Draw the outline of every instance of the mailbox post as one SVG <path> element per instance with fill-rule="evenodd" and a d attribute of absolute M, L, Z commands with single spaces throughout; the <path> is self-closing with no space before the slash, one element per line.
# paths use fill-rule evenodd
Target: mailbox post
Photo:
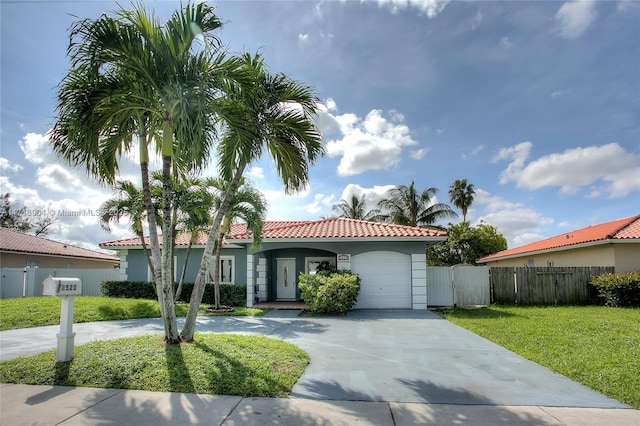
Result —
<path fill-rule="evenodd" d="M 73 318 L 74 296 L 82 294 L 82 285 L 80 279 L 76 278 L 72 278 L 52 277 L 50 276 L 43 281 L 43 295 L 58 296 L 61 300 L 60 331 L 57 336 L 56 362 L 63 362 L 70 361 L 73 357 L 74 345 Z"/>

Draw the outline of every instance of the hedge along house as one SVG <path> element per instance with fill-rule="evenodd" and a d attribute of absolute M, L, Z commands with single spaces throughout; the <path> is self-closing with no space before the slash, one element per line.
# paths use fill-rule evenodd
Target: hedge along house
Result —
<path fill-rule="evenodd" d="M 591 266 L 613 266 L 618 273 L 629 272 L 640 270 L 640 215 L 635 215 L 582 228 L 515 248 L 502 251 L 476 260 L 479 263 L 484 263 L 490 267 L 568 267 Z"/>
<path fill-rule="evenodd" d="M 361 288 L 355 308 L 390 308 L 427 309 L 426 248 L 447 240 L 447 232 L 430 228 L 421 228 L 341 218 L 331 218 L 314 221 L 267 221 L 263 229 L 263 244 L 257 248 L 251 247 L 252 237 L 247 231 L 246 224 L 234 224 L 230 232 L 225 236 L 221 256 L 221 283 L 247 285 L 247 306 L 264 301 L 294 301 L 299 299 L 298 276 L 302 273 L 314 273 L 320 264 L 327 262 L 338 269 L 350 270 L 361 277 Z M 134 281 L 150 281 L 150 272 L 138 238 L 101 243 L 101 247 L 119 250 L 121 261 L 122 279 Z M 197 244 L 193 246 L 185 278 L 185 282 L 194 282 L 199 266 L 207 236 L 203 234 Z M 174 261 L 176 276 L 180 274 L 189 238 L 188 234 L 179 236 L 176 246 Z M 210 265 L 207 282 L 213 281 L 212 273 L 214 265 Z"/>

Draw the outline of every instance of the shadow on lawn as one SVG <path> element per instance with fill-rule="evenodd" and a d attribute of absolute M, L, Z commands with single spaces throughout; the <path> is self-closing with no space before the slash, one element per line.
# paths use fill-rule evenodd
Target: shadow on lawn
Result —
<path fill-rule="evenodd" d="M 441 308 L 434 310 L 437 314 L 446 319 L 452 318 L 469 319 L 494 319 L 516 317 L 520 317 L 520 315 L 502 310 L 489 306 L 490 307 L 474 308 Z"/>

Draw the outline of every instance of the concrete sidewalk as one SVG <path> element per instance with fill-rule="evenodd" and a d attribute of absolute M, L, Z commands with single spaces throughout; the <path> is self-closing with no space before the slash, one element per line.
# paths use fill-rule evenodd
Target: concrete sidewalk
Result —
<path fill-rule="evenodd" d="M 461 405 L 352 401 L 324 401 L 299 399 L 251 398 L 231 396 L 168 393 L 128 390 L 4 384 L 0 386 L 0 424 L 8 426 L 33 425 L 204 425 L 263 425 L 267 424 L 288 425 L 423 425 L 427 424 L 514 425 L 536 425 L 627 426 L 640 425 L 640 411 L 629 409 L 607 409 L 533 406 Z"/>

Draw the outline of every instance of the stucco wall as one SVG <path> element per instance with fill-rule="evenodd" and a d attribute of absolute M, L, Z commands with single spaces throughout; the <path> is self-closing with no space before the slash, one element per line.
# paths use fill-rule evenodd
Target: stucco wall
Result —
<path fill-rule="evenodd" d="M 550 261 L 554 267 L 573 266 L 614 266 L 617 272 L 627 272 L 640 269 L 640 244 L 603 244 L 599 245 L 560 251 L 537 254 L 502 260 L 487 262 L 487 266 L 504 267 L 518 267 L 525 266 L 544 267 L 549 266 Z M 533 265 L 529 264 L 529 259 L 533 259 Z"/>
<path fill-rule="evenodd" d="M 146 281 L 148 278 L 148 269 L 146 257 L 141 249 L 135 250 L 128 250 L 126 254 L 126 269 L 127 279 L 131 281 Z M 223 249 L 220 256 L 235 256 L 235 284 L 246 284 L 246 250 L 242 249 Z M 191 248 L 184 282 L 193 283 L 200 265 L 204 248 Z M 176 278 L 179 279 L 183 266 L 186 253 L 186 248 L 179 248 L 175 250 L 174 256 L 177 258 Z"/>

